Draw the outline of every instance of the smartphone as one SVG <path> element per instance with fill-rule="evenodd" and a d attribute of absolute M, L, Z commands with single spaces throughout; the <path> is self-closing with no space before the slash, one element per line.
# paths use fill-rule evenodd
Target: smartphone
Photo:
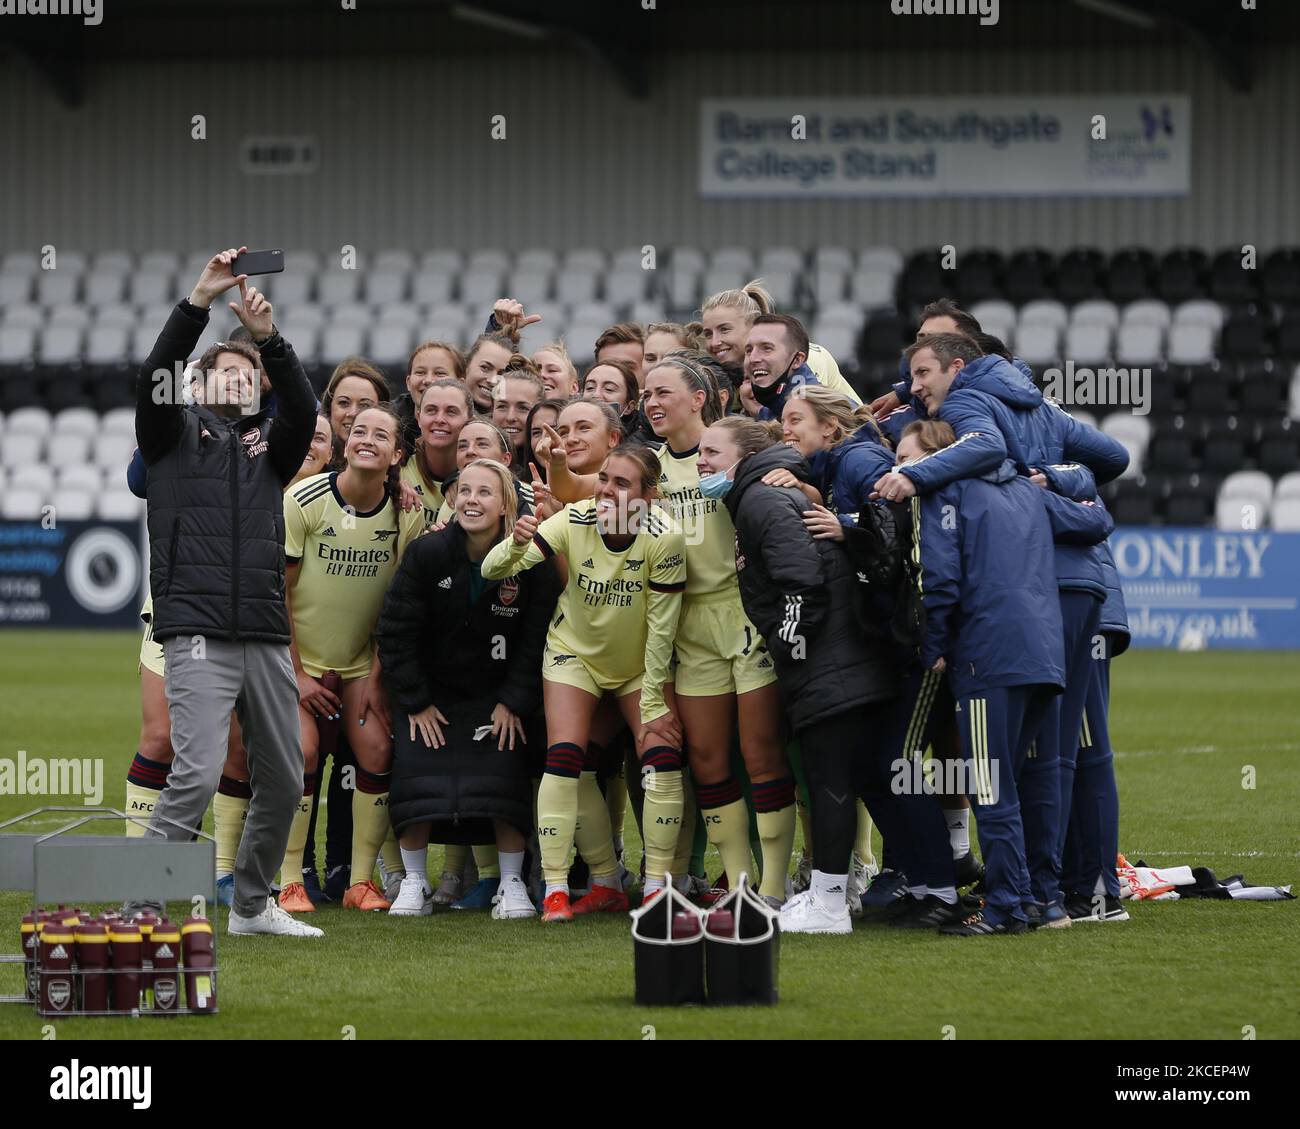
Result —
<path fill-rule="evenodd" d="M 237 276 L 241 274 L 252 276 L 284 272 L 284 253 L 283 249 L 249 251 L 236 257 L 231 264 L 233 273 Z"/>

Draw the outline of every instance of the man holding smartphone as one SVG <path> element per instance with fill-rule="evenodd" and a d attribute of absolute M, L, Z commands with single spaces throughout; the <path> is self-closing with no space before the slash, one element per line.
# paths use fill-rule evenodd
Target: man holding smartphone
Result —
<path fill-rule="evenodd" d="M 235 270 L 243 248 L 218 253 L 207 264 L 191 295 L 174 309 L 137 378 L 136 432 L 139 449 L 148 467 L 147 500 L 154 638 L 163 644 L 174 759 L 169 780 L 156 805 L 148 834 L 170 839 L 189 840 L 217 788 L 226 752 L 230 713 L 236 710 L 248 752 L 252 797 L 235 866 L 229 933 L 320 936 L 322 931 L 291 918 L 269 897 L 271 882 L 284 853 L 293 814 L 301 795 L 303 766 L 298 716 L 298 694 L 289 651 L 290 627 L 284 600 L 285 570 L 282 492 L 302 463 L 314 432 L 316 401 L 300 362 L 273 325 L 271 304 Z M 257 368 L 243 351 L 216 349 L 209 371 L 198 373 L 196 404 L 184 405 L 181 374 L 207 323 L 212 301 L 237 285 L 242 301 L 228 303 L 250 333 L 277 401 L 276 415 L 268 415 L 261 403 Z"/>

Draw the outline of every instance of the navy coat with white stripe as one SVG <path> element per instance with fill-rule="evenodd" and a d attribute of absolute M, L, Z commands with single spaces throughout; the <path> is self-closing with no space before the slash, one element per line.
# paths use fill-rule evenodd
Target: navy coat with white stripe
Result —
<path fill-rule="evenodd" d="M 799 489 L 768 486 L 760 481 L 764 473 L 784 467 L 806 482 L 811 477 L 807 464 L 794 449 L 779 443 L 740 462 L 725 502 L 736 529 L 737 572 L 744 611 L 766 641 L 795 732 L 845 711 L 892 697 L 897 690 L 893 647 L 882 629 L 865 630 L 859 612 L 859 588 L 856 573 L 842 542 L 813 538 L 802 521 L 810 503 Z"/>

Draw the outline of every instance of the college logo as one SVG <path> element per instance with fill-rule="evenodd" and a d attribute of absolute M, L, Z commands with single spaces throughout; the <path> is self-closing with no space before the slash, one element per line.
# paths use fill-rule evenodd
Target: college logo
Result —
<path fill-rule="evenodd" d="M 519 580 L 515 577 L 508 577 L 501 582 L 498 592 L 498 597 L 503 605 L 508 606 L 514 603 L 518 596 L 519 590 Z"/>
<path fill-rule="evenodd" d="M 397 535 L 397 530 L 376 530 L 373 535 L 372 540 L 386 543 L 388 539 Z"/>
<path fill-rule="evenodd" d="M 624 570 L 629 571 L 639 571 L 644 563 L 643 559 L 638 560 L 629 560 L 625 562 Z"/>

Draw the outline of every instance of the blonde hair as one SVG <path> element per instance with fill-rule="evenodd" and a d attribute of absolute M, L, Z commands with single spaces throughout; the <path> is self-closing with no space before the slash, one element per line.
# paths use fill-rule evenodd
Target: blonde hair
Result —
<path fill-rule="evenodd" d="M 535 359 L 540 353 L 549 352 L 557 356 L 568 373 L 572 387 L 578 385 L 579 375 L 576 366 L 572 360 L 562 339 L 558 339 L 543 345 L 534 351 L 532 355 L 532 363 L 540 369 Z"/>
<path fill-rule="evenodd" d="M 762 278 L 749 281 L 742 288 L 724 290 L 714 294 L 705 300 L 701 310 L 701 315 L 715 308 L 733 308 L 738 310 L 747 323 L 752 323 L 758 316 L 775 312 L 775 304 L 771 295 L 762 285 Z"/>
<path fill-rule="evenodd" d="M 466 362 L 465 356 L 457 346 L 443 341 L 431 340 L 417 345 L 410 355 L 406 370 L 408 377 L 411 372 L 416 358 L 423 352 L 429 350 L 441 350 L 447 353 L 450 358 L 454 377 L 459 380 L 463 380 L 465 376 Z"/>
<path fill-rule="evenodd" d="M 505 465 L 489 459 L 477 458 L 462 469 L 458 477 L 458 483 L 469 470 L 479 468 L 488 470 L 497 477 L 503 500 L 502 538 L 509 538 L 512 534 L 518 515 L 518 500 L 515 477 Z"/>
<path fill-rule="evenodd" d="M 647 325 L 645 331 L 646 339 L 655 334 L 666 334 L 672 336 L 681 349 L 704 352 L 705 350 L 702 325 L 696 321 L 687 325 L 671 322 L 660 322 Z"/>
<path fill-rule="evenodd" d="M 843 395 L 820 384 L 804 384 L 796 387 L 790 391 L 789 400 L 803 400 L 808 404 L 819 423 L 835 423 L 837 431 L 830 445 L 835 447 L 863 427 L 869 427 L 879 442 L 889 447 L 870 410 L 866 405 L 856 407 Z"/>
<path fill-rule="evenodd" d="M 928 419 L 914 421 L 905 427 L 900 437 L 900 442 L 911 435 L 916 437 L 925 454 L 931 454 L 953 444 L 956 440 L 955 433 L 950 424 L 945 421 Z"/>
<path fill-rule="evenodd" d="M 742 460 L 776 444 L 780 438 L 780 425 L 775 421 L 761 422 L 742 415 L 731 415 L 720 420 L 710 426 L 726 431 L 737 447 L 739 455 Z"/>

